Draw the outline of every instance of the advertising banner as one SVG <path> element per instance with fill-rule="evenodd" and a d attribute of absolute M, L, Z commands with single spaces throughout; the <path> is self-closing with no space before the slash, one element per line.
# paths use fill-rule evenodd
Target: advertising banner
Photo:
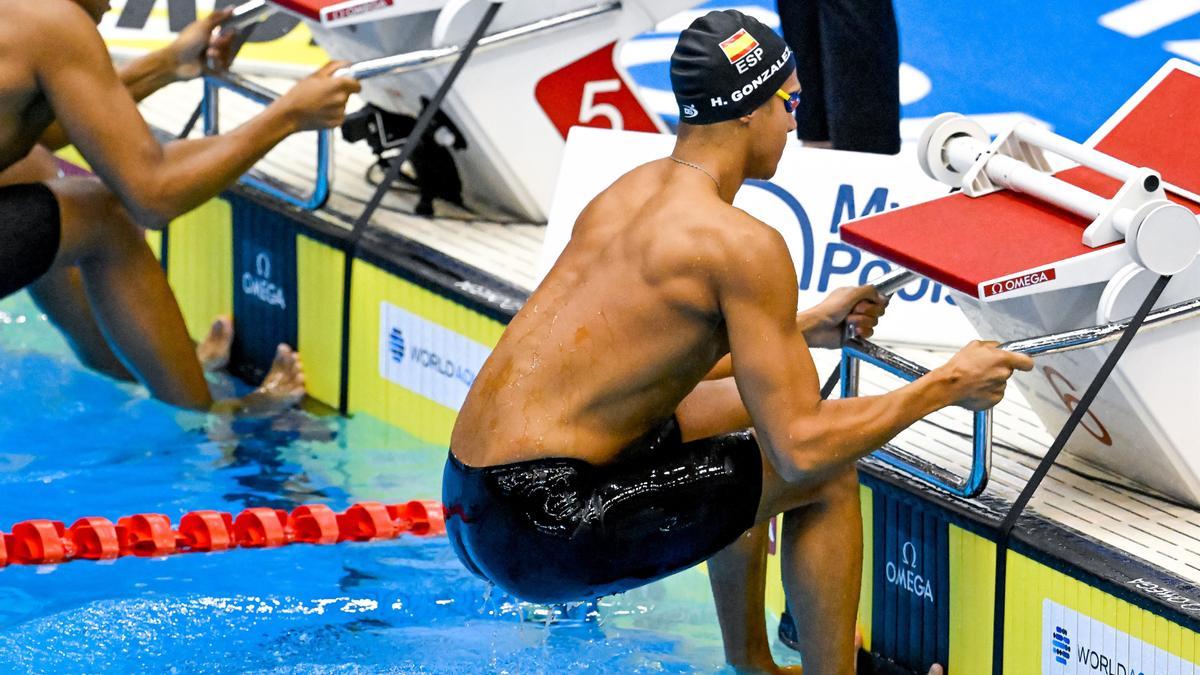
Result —
<path fill-rule="evenodd" d="M 1042 650 L 1042 675 L 1171 675 L 1196 672 L 1194 664 L 1105 623 L 1045 598 L 1043 605 L 1042 633 L 1044 642 Z"/>
<path fill-rule="evenodd" d="M 490 352 L 488 347 L 425 319 L 400 307 L 385 301 L 380 304 L 379 372 L 382 377 L 455 411 L 460 409 L 475 378 Z"/>

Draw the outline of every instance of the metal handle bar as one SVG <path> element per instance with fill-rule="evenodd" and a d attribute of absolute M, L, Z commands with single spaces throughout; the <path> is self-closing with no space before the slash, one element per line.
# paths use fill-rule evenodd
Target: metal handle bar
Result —
<path fill-rule="evenodd" d="M 234 7 L 231 16 L 221 26 L 222 30 L 236 30 L 265 19 L 270 14 L 275 12 L 265 0 L 251 0 Z"/>
<path fill-rule="evenodd" d="M 1130 324 L 1130 318 L 1117 322 L 1055 334 L 1013 341 L 1001 344 L 999 348 L 1032 356 L 1054 354 L 1115 342 Z M 1154 330 L 1200 314 L 1200 296 L 1150 313 L 1140 328 L 1140 333 Z"/>
<path fill-rule="evenodd" d="M 885 463 L 946 491 L 964 498 L 976 497 L 985 487 L 990 473 L 992 453 L 992 409 L 974 413 L 971 471 L 966 476 L 958 475 L 888 443 L 873 455 Z M 842 398 L 858 396 L 859 368 L 861 362 L 869 363 L 907 381 L 913 381 L 929 373 L 928 369 L 876 344 L 857 338 L 850 338 L 843 348 L 841 364 Z M 1129 319 L 1109 324 L 1003 343 L 999 348 L 1032 356 L 1053 354 L 1093 347 L 1116 341 L 1129 325 Z M 1200 315 L 1200 296 L 1153 312 L 1148 315 L 1140 330 L 1145 333 Z"/>
<path fill-rule="evenodd" d="M 881 295 L 890 296 L 897 292 L 910 282 L 918 278 L 918 274 L 902 268 L 899 268 L 885 274 L 872 283 L 872 284 Z"/>
<path fill-rule="evenodd" d="M 298 194 L 285 188 L 279 183 L 258 178 L 250 173 L 243 175 L 240 181 L 280 200 L 308 211 L 319 209 L 327 200 L 331 191 L 332 129 L 318 130 L 317 145 L 317 172 L 312 190 L 307 194 Z M 219 90 L 229 89 L 259 104 L 268 105 L 279 98 L 280 94 L 231 72 L 206 75 L 204 79 L 204 95 L 201 104 L 205 136 L 219 134 Z"/>
<path fill-rule="evenodd" d="M 441 48 L 421 50 L 362 61 L 335 71 L 334 77 L 349 77 L 360 80 L 386 75 L 403 73 L 452 61 L 462 50 L 462 45 L 453 45 Z M 539 20 L 482 38 L 476 48 L 480 51 L 576 23 L 622 9 L 622 3 L 618 1 L 609 1 L 587 8 Z"/>
<path fill-rule="evenodd" d="M 384 75 L 401 73 L 452 61 L 462 52 L 463 46 L 455 45 L 439 49 L 424 50 L 363 61 L 338 70 L 333 76 L 362 80 Z M 317 151 L 317 174 L 312 191 L 306 195 L 298 195 L 272 182 L 265 181 L 248 174 L 242 178 L 243 182 L 304 210 L 314 210 L 326 203 L 331 187 L 332 131 L 327 129 L 319 132 Z M 280 94 L 238 75 L 226 72 L 206 75 L 202 108 L 205 136 L 218 133 L 219 90 L 229 89 L 265 106 L 279 98 Z M 621 1 L 609 1 L 587 8 L 536 21 L 480 39 L 477 49 L 492 47 L 552 30 L 621 9 Z M 264 0 L 252 0 L 237 7 L 227 24 L 247 25 L 261 19 L 270 8 Z"/>

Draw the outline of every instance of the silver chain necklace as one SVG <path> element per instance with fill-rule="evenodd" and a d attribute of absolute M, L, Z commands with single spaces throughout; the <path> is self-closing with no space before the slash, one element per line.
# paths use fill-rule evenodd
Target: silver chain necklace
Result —
<path fill-rule="evenodd" d="M 676 163 L 685 166 L 695 169 L 703 173 L 711 179 L 720 191 L 720 184 L 717 178 L 712 174 L 701 166 L 697 164 L 680 159 L 671 154 L 668 158 Z"/>

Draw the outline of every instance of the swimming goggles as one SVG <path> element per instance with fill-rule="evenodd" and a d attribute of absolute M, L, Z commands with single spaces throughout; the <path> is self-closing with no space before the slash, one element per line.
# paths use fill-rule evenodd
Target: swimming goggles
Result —
<path fill-rule="evenodd" d="M 775 94 L 775 95 L 783 100 L 786 112 L 790 114 L 794 113 L 798 107 L 800 99 L 801 93 L 800 91 L 789 93 L 780 88 Z"/>

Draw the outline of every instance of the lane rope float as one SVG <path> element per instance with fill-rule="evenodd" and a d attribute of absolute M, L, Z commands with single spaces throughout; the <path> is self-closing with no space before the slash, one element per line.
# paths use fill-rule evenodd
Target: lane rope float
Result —
<path fill-rule="evenodd" d="M 434 501 L 410 501 L 406 503 L 359 502 L 338 514 L 324 504 L 301 505 L 290 512 L 263 507 L 244 509 L 236 517 L 225 511 L 201 510 L 185 513 L 175 527 L 167 515 L 156 513 L 140 513 L 119 518 L 115 524 L 106 518 L 95 516 L 82 517 L 67 528 L 62 521 L 35 519 L 15 523 L 10 534 L 0 532 L 0 566 L 57 564 L 74 560 L 109 560 L 127 556 L 158 557 L 176 554 L 224 551 L 239 548 L 271 548 L 294 544 L 320 545 L 393 539 L 405 534 L 426 537 L 444 535 L 445 525 L 442 503 Z"/>

